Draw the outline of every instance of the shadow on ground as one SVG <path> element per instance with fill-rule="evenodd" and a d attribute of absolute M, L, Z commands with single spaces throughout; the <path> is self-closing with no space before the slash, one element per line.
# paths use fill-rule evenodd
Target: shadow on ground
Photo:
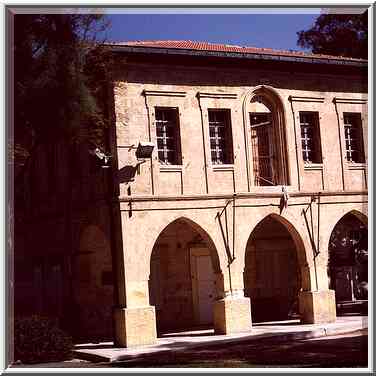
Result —
<path fill-rule="evenodd" d="M 368 350 L 367 345 L 368 337 L 364 331 L 360 331 L 351 335 L 320 338 L 314 339 L 279 342 L 275 342 L 272 338 L 250 343 L 244 342 L 240 344 L 220 345 L 205 348 L 180 351 L 152 356 L 142 360 L 132 360 L 121 362 L 115 362 L 108 365 L 112 367 L 140 367 L 144 368 L 153 367 L 235 367 L 311 367 L 367 367 Z"/>

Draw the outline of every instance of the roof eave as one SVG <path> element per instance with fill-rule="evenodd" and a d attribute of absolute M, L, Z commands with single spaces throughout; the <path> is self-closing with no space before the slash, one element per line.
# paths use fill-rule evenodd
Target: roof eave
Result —
<path fill-rule="evenodd" d="M 206 56 L 225 58 L 235 58 L 255 60 L 268 60 L 304 63 L 319 64 L 342 65 L 358 67 L 368 67 L 368 62 L 349 60 L 341 58 L 337 59 L 333 58 L 298 56 L 277 55 L 271 54 L 248 53 L 231 52 L 213 51 L 201 50 L 185 49 L 169 48 L 136 46 L 114 45 L 109 44 L 110 49 L 114 52 L 119 52 L 156 54 L 175 55 Z"/>

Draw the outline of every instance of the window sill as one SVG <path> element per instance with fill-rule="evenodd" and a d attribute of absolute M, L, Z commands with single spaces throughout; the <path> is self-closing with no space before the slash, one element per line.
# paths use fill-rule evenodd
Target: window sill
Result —
<path fill-rule="evenodd" d="M 212 165 L 213 169 L 213 171 L 234 171 L 234 165 Z"/>
<path fill-rule="evenodd" d="M 183 168 L 183 166 L 181 165 L 160 165 L 160 172 L 181 172 Z"/>
<path fill-rule="evenodd" d="M 232 164 L 219 164 L 215 165 L 212 165 L 213 171 L 234 171 L 234 165 Z"/>
<path fill-rule="evenodd" d="M 347 166 L 349 170 L 362 170 L 367 168 L 367 164 L 365 163 L 357 163 L 347 162 Z"/>
<path fill-rule="evenodd" d="M 323 170 L 323 164 L 321 163 L 305 163 L 304 166 L 304 170 Z"/>

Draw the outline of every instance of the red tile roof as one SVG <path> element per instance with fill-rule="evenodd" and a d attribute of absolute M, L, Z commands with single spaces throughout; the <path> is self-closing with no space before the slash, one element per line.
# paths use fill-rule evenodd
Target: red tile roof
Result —
<path fill-rule="evenodd" d="M 205 42 L 191 41 L 185 41 L 162 40 L 158 41 L 139 41 L 117 42 L 111 42 L 107 44 L 114 45 L 136 47 L 161 48 L 172 49 L 185 49 L 190 50 L 211 51 L 220 52 L 243 53 L 268 55 L 279 56 L 303 57 L 314 58 L 357 61 L 362 62 L 367 62 L 367 60 L 354 58 L 309 53 L 297 51 L 285 50 L 278 50 L 267 48 L 261 48 L 222 44 L 217 44 Z"/>

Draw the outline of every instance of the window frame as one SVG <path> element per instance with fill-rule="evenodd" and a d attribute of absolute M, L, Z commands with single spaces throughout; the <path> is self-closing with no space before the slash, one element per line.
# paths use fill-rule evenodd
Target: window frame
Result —
<path fill-rule="evenodd" d="M 302 151 L 301 156 L 305 165 L 319 164 L 323 164 L 322 146 L 321 141 L 320 120 L 319 111 L 299 111 L 300 140 L 301 150 Z M 302 116 L 307 116 L 312 117 L 311 122 L 307 121 L 303 121 Z M 311 128 L 311 135 L 308 134 L 308 128 Z M 305 136 L 303 139 L 303 132 L 305 130 Z M 303 145 L 304 140 L 306 145 Z M 310 142 L 310 145 L 307 144 Z"/>
<path fill-rule="evenodd" d="M 360 112 L 343 112 L 344 141 L 344 149 L 345 159 L 347 163 L 352 164 L 361 164 L 365 163 L 365 152 L 363 132 L 362 115 Z M 351 134 L 347 134 L 347 129 L 351 129 L 355 129 L 357 137 L 355 138 L 351 138 Z M 356 121 L 353 123 L 346 123 L 346 118 L 351 117 Z M 358 153 L 358 157 L 355 161 L 352 156 L 353 153 Z M 351 147 L 355 145 L 350 143 L 355 140 L 357 144 L 355 149 Z"/>
<path fill-rule="evenodd" d="M 265 187 L 274 185 L 275 177 L 275 168 L 276 168 L 274 160 L 275 150 L 275 138 L 273 126 L 273 112 L 249 112 L 250 130 L 253 158 L 253 173 L 255 177 L 255 183 L 259 186 Z M 258 117 L 265 117 L 265 121 L 253 123 L 253 120 Z M 262 150 L 267 153 L 260 155 L 260 145 L 266 147 L 267 150 Z M 263 173 L 261 177 L 261 171 L 268 171 L 269 173 L 267 176 Z M 260 143 L 261 140 L 266 141 L 266 143 Z M 259 130 L 261 130 L 261 135 Z"/>
<path fill-rule="evenodd" d="M 209 140 L 210 158 L 211 164 L 215 167 L 221 166 L 232 165 L 234 164 L 234 158 L 233 137 L 232 132 L 231 113 L 231 109 L 225 108 L 207 108 L 208 122 Z M 223 113 L 224 115 L 223 126 L 219 125 L 222 122 L 219 120 L 210 120 L 211 114 L 216 114 L 218 113 Z M 223 127 L 223 137 L 219 137 L 219 127 Z M 212 142 L 213 138 L 215 141 L 215 149 L 212 148 Z M 211 128 L 214 128 L 214 137 L 211 136 Z M 213 150 L 216 154 L 216 159 L 213 159 Z M 221 161 L 220 156 L 221 150 L 223 155 L 223 156 Z M 213 125 L 213 123 L 217 123 L 217 125 Z M 221 144 L 221 138 L 223 141 Z"/>
<path fill-rule="evenodd" d="M 180 130 L 179 107 L 157 106 L 154 108 L 155 120 L 156 144 L 158 163 L 159 161 L 160 166 L 181 166 L 182 164 L 181 141 Z M 167 130 L 165 129 L 163 134 L 164 135 L 160 136 L 158 131 L 160 127 L 157 123 L 163 122 L 167 123 L 172 121 L 163 119 L 159 119 L 157 114 L 160 110 L 162 114 L 168 111 L 171 112 L 175 112 L 174 117 L 173 124 L 174 125 L 170 127 L 173 129 L 173 136 L 167 136 Z M 174 147 L 173 149 L 169 149 L 167 143 L 167 139 L 172 139 Z M 173 160 L 168 160 L 168 153 L 173 151 L 175 156 Z M 164 140 L 163 145 L 164 147 L 161 149 L 159 147 L 158 139 L 162 139 Z M 160 152 L 163 151 L 165 159 L 160 159 Z"/>

